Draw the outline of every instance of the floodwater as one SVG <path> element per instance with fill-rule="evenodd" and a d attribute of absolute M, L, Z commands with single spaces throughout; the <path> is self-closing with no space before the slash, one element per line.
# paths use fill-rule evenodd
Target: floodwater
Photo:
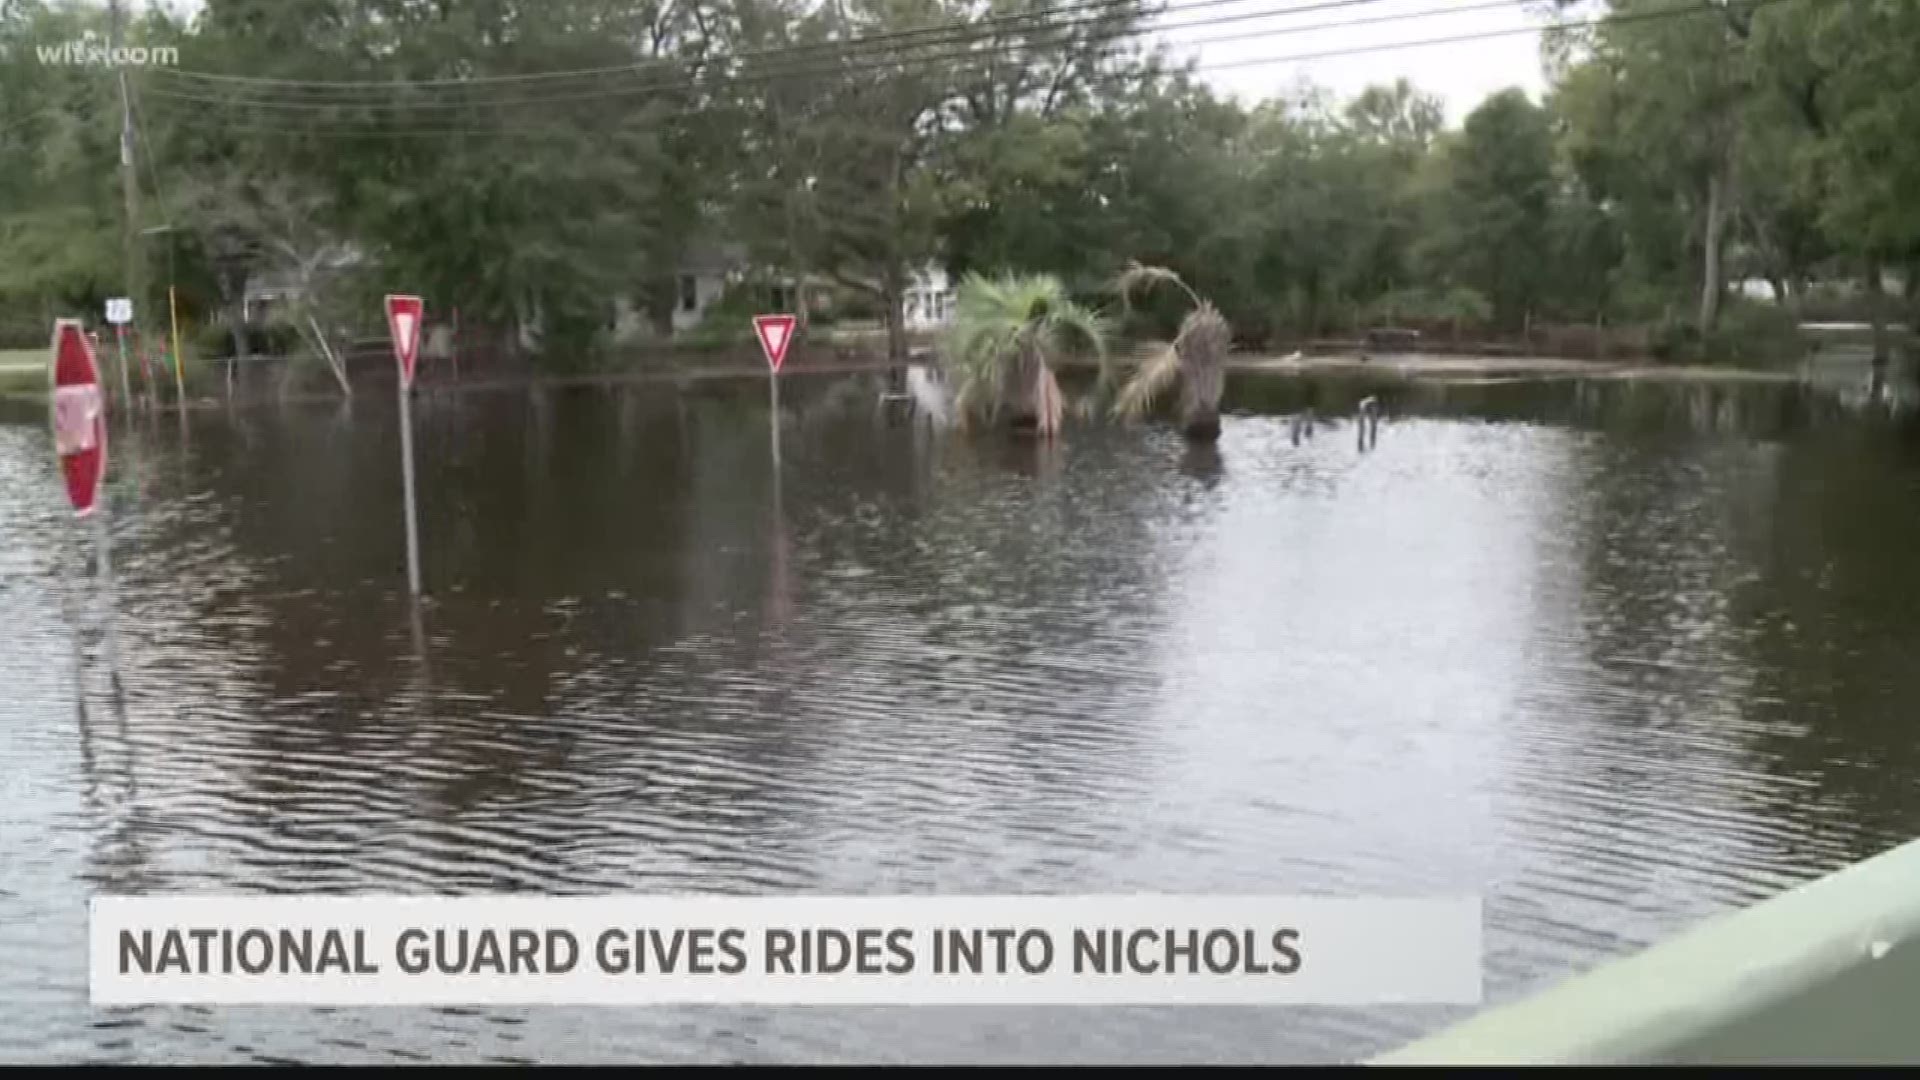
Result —
<path fill-rule="evenodd" d="M 417 402 L 424 574 L 432 597 L 416 630 L 408 612 L 392 388 L 366 387 L 351 408 L 320 402 L 141 418 L 114 441 L 111 595 L 90 577 L 91 534 L 67 513 L 37 408 L 0 426 L 0 1059 L 14 1061 L 779 1061 L 1346 1062 L 1390 1048 L 1462 1015 L 1452 1009 L 836 1008 L 467 1009 L 90 1008 L 84 966 L 87 897 L 97 892 L 984 893 L 1112 891 L 1484 896 L 1489 1000 L 1504 1001 L 1913 836 L 1920 822 L 1920 443 L 1905 422 L 1860 414 L 1791 387 L 1543 380 L 1413 388 L 1280 378 L 1239 381 L 1217 450 L 1189 450 L 1165 429 L 1077 425 L 1057 446 L 928 430 L 882 408 L 872 378 L 793 379 L 785 386 L 777 483 L 764 381 L 423 394 Z M 1388 414 L 1369 450 L 1347 420 L 1359 393 L 1379 393 Z M 1291 417 L 1311 405 L 1321 418 L 1309 436 Z"/>

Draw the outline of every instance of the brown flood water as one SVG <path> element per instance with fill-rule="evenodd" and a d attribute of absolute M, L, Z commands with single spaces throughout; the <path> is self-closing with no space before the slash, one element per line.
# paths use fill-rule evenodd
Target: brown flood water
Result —
<path fill-rule="evenodd" d="M 407 611 L 394 408 L 376 385 L 355 402 L 146 418 L 117 434 L 111 492 L 116 582 L 110 622 L 52 471 L 44 417 L 28 406 L 0 428 L 0 1061 L 791 1061 L 1332 1062 L 1360 1060 L 1458 1017 L 1444 1009 L 498 1009 L 90 1008 L 84 966 L 87 897 L 97 892 L 975 893 L 1137 891 L 1484 896 L 1489 997 L 1501 1002 L 1913 836 L 1920 820 L 1920 442 L 1906 424 L 1851 414 L 1791 386 L 1548 381 L 1419 387 L 1242 377 L 1217 451 L 1190 451 L 1164 429 L 1079 425 L 1056 447 L 931 431 L 880 412 L 872 376 L 794 378 L 784 391 L 782 472 L 772 471 L 765 381 L 423 395 L 416 406 L 427 605 L 417 646 Z M 1295 445 L 1290 415 L 1309 404 L 1337 421 L 1366 389 L 1385 394 L 1390 417 L 1367 452 L 1342 421 Z"/>

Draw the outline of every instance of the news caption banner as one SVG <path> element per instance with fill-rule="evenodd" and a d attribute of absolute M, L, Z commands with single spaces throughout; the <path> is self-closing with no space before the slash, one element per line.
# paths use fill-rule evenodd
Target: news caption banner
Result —
<path fill-rule="evenodd" d="M 752 1004 L 767 1005 L 1479 1004 L 1483 997 L 1480 899 L 1320 898 L 1185 896 L 803 897 L 249 896 L 94 897 L 90 923 L 90 992 L 94 1004 L 543 1005 Z"/>

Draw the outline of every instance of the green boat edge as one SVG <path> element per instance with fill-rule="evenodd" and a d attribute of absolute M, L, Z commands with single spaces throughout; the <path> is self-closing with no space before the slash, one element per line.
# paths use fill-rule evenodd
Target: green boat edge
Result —
<path fill-rule="evenodd" d="M 1484 1064 L 1902 1064 L 1920 1062 L 1920 843 L 1913 841 L 1755 904 L 1715 918 L 1664 942 L 1511 1004 L 1502 1005 L 1369 1062 L 1381 1066 Z"/>

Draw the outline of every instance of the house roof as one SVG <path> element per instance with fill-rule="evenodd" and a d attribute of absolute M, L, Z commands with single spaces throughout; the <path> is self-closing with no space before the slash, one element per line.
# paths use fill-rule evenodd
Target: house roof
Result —
<path fill-rule="evenodd" d="M 248 299 L 253 299 L 280 295 L 295 291 L 297 287 L 297 278 L 293 273 L 284 271 L 261 271 L 249 275 L 245 287 L 245 294 Z"/>
<path fill-rule="evenodd" d="M 694 241 L 680 261 L 680 268 L 686 272 L 701 272 L 718 273 L 745 268 L 750 263 L 745 245 L 735 242 L 706 239 Z"/>
<path fill-rule="evenodd" d="M 259 298 L 297 292 L 300 286 L 300 276 L 297 271 L 282 269 L 255 270 L 248 275 L 245 291 L 248 298 Z M 313 269 L 317 271 L 335 271 L 362 264 L 368 260 L 357 246 L 350 244 L 335 244 L 321 251 Z"/>

